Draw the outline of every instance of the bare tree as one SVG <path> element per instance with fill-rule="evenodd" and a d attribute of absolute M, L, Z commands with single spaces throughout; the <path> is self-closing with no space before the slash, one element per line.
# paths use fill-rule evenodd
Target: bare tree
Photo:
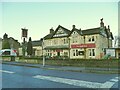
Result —
<path fill-rule="evenodd" d="M 120 36 L 115 36 L 114 43 L 114 47 L 120 47 Z"/>

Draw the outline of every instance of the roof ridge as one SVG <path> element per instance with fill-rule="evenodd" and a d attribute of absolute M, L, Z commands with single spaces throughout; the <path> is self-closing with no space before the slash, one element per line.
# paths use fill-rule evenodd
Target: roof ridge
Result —
<path fill-rule="evenodd" d="M 84 31 L 94 29 L 99 29 L 101 27 L 95 27 L 97 28 L 92 28 L 81 30 Z"/>

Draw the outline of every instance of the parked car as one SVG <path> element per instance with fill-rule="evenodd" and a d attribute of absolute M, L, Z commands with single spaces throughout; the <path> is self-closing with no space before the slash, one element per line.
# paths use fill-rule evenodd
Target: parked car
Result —
<path fill-rule="evenodd" d="M 17 56 L 17 51 L 14 49 L 4 49 L 0 50 L 0 56 Z"/>

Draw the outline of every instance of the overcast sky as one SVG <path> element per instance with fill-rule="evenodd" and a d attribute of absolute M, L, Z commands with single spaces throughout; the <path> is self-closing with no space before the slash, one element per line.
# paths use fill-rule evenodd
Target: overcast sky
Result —
<path fill-rule="evenodd" d="M 0 3 L 0 10 L 1 14 L 0 19 L 2 19 L 2 22 L 0 22 L 2 26 L 0 33 L 0 37 L 3 37 L 3 33 L 7 33 L 9 37 L 12 37 L 16 39 L 20 42 L 22 41 L 21 38 L 21 28 L 27 28 L 28 30 L 28 37 L 31 37 L 33 41 L 34 40 L 38 40 L 48 34 L 51 27 L 53 27 L 53 29 L 56 29 L 58 25 L 61 25 L 66 28 L 70 30 L 72 29 L 72 24 L 76 25 L 76 28 L 84 30 L 86 29 L 98 27 L 100 26 L 100 19 L 103 18 L 103 21 L 106 26 L 110 25 L 111 32 L 112 32 L 114 36 L 118 34 L 118 3 L 116 2 L 4 2 Z"/>

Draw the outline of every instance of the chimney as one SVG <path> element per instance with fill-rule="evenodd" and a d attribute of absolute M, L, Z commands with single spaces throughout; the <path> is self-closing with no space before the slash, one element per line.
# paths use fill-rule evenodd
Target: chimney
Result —
<path fill-rule="evenodd" d="M 108 24 L 108 29 L 110 33 L 110 26 Z"/>
<path fill-rule="evenodd" d="M 105 25 L 105 31 L 107 29 Z"/>
<path fill-rule="evenodd" d="M 72 29 L 75 29 L 75 25 L 71 26 L 74 28 Z"/>
<path fill-rule="evenodd" d="M 100 25 L 100 27 L 104 27 L 103 19 L 103 18 L 99 20 L 101 20 Z"/>
<path fill-rule="evenodd" d="M 54 32 L 53 27 L 50 29 L 50 34 L 52 34 Z"/>
<path fill-rule="evenodd" d="M 3 35 L 3 39 L 7 39 L 8 37 L 8 35 L 6 33 Z"/>

